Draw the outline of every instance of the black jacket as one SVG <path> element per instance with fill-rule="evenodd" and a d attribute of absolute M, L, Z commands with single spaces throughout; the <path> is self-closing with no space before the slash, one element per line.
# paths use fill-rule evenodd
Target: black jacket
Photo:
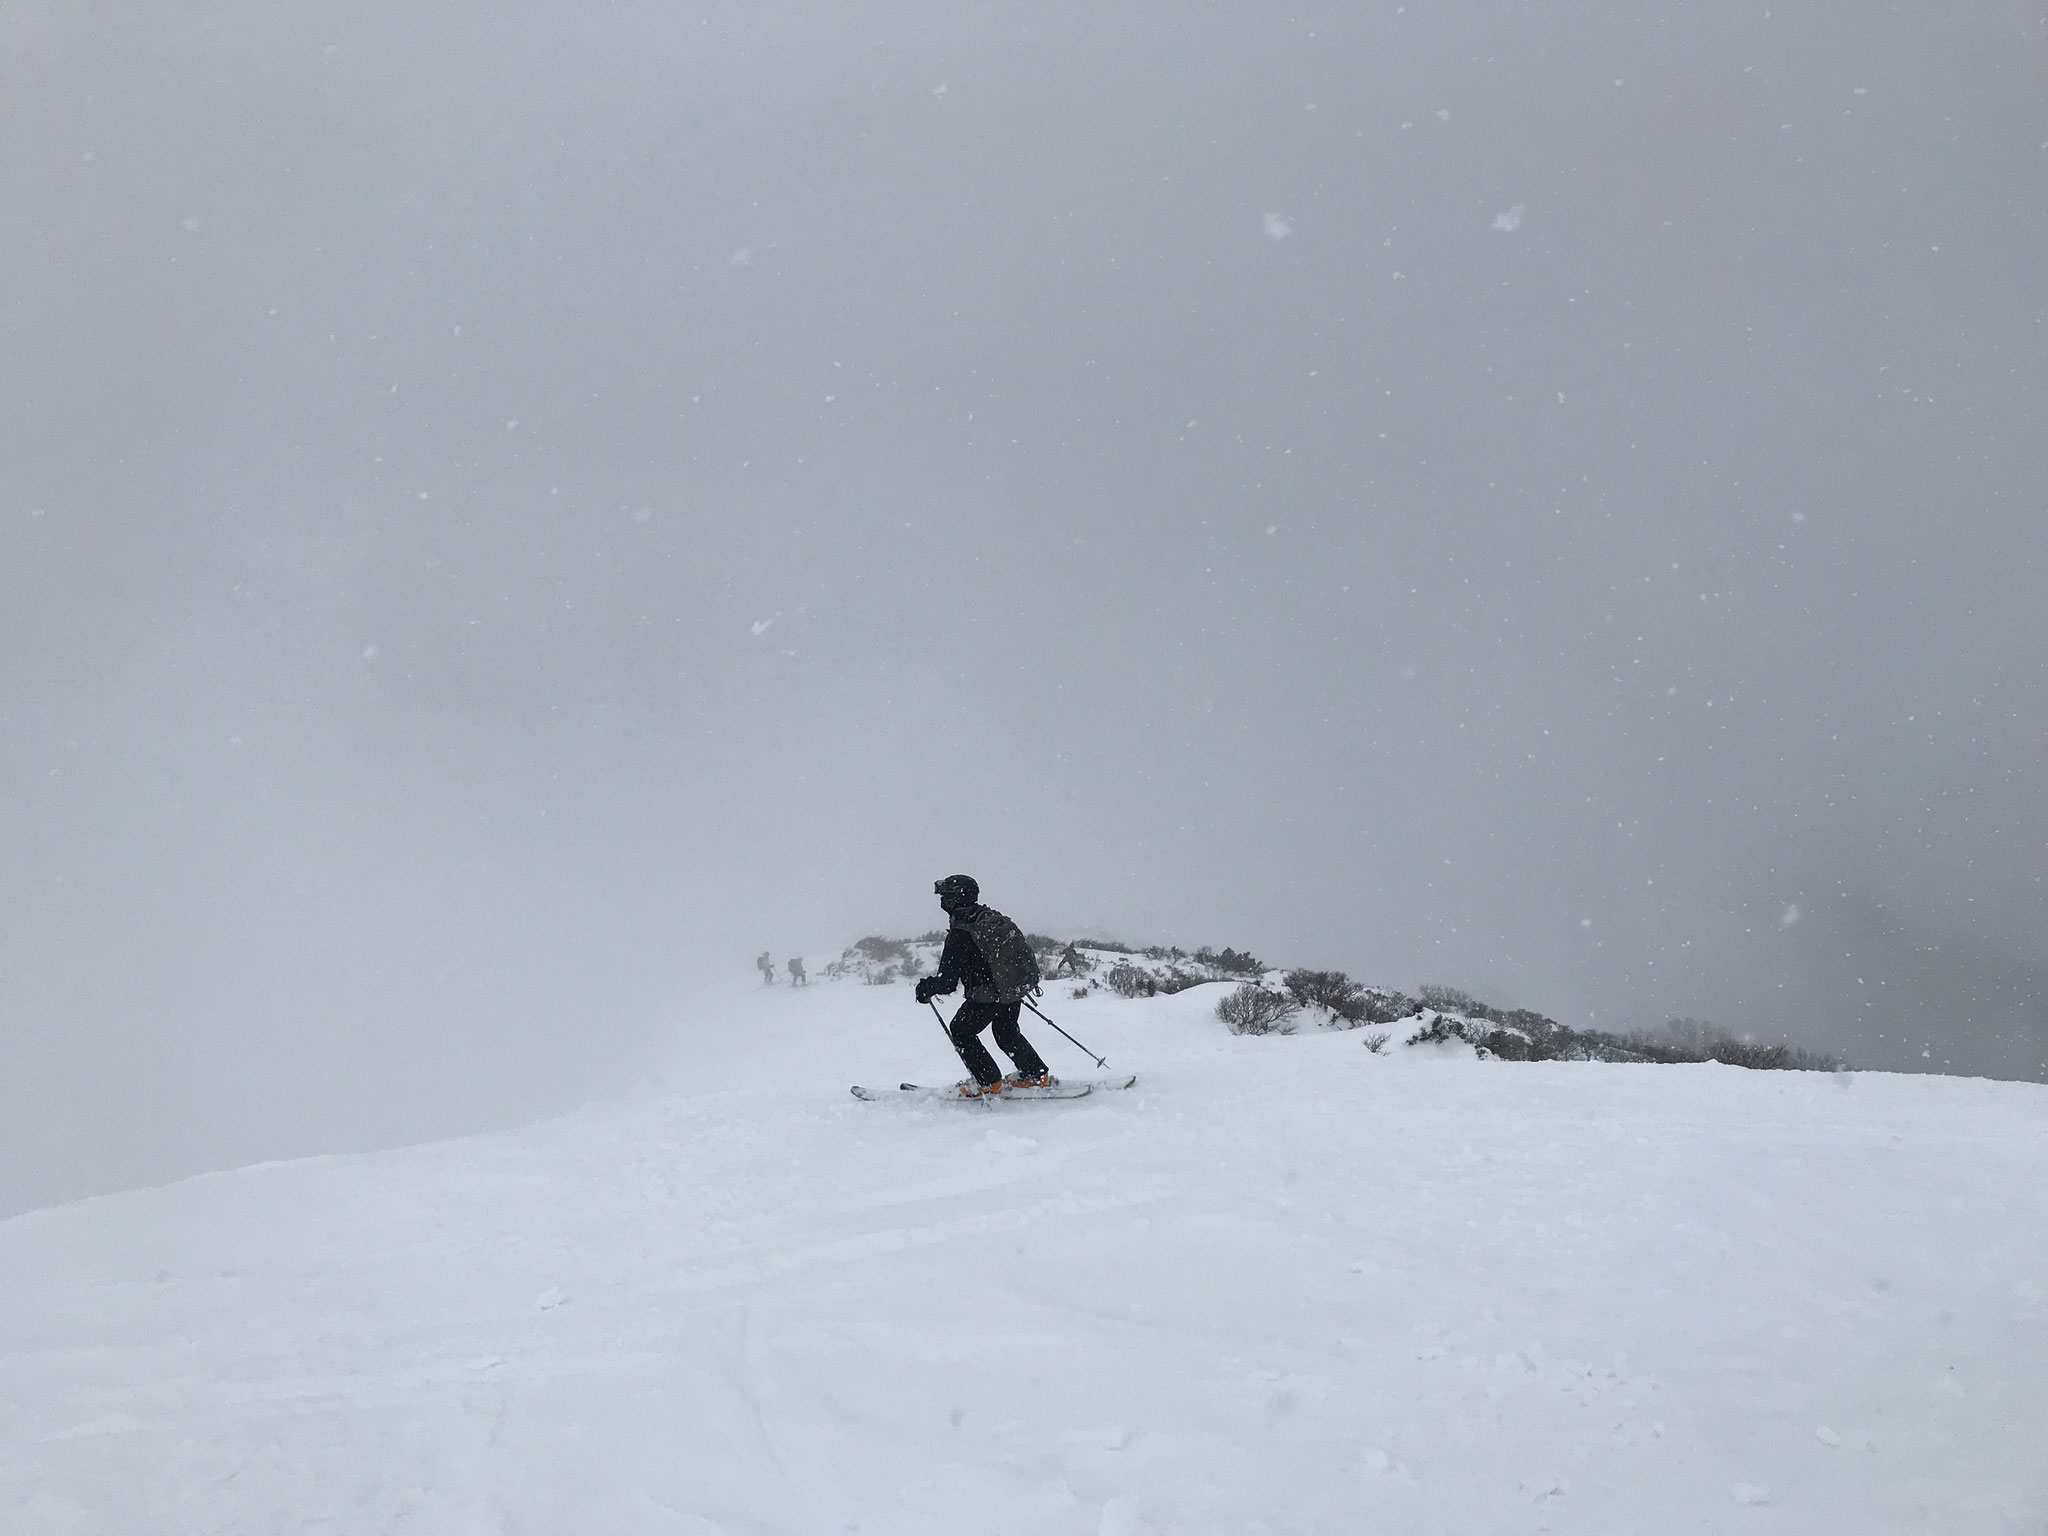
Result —
<path fill-rule="evenodd" d="M 930 991 L 937 995 L 951 994 L 957 984 L 964 987 L 971 999 L 978 989 L 984 989 L 984 997 L 992 995 L 994 980 L 993 974 L 977 943 L 963 923 L 977 916 L 983 908 L 978 906 L 964 909 L 953 915 Z"/>

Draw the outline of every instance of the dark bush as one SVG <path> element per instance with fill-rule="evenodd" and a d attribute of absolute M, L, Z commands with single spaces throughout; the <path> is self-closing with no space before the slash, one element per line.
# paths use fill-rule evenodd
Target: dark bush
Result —
<path fill-rule="evenodd" d="M 1423 984 L 1418 991 L 1419 999 L 1426 1005 L 1439 1011 L 1483 1017 L 1488 1011 L 1469 994 L 1457 988 L 1433 984 Z"/>
<path fill-rule="evenodd" d="M 1151 973 L 1126 963 L 1120 963 L 1110 968 L 1103 979 L 1104 984 L 1119 995 L 1128 998 L 1156 995 L 1159 989 L 1157 982 Z"/>
<path fill-rule="evenodd" d="M 1284 983 L 1292 997 L 1302 1006 L 1319 1005 L 1329 1010 L 1334 1017 L 1353 1027 L 1369 1024 L 1391 1023 L 1412 1016 L 1420 1010 L 1415 1002 L 1400 994 L 1364 987 L 1340 971 L 1304 970 L 1289 971 Z"/>
<path fill-rule="evenodd" d="M 1407 1043 L 1412 1046 L 1425 1044 L 1446 1043 L 1454 1040 L 1469 1043 L 1474 1043 L 1467 1034 L 1463 1021 L 1439 1014 L 1423 1029 L 1410 1038 Z"/>
<path fill-rule="evenodd" d="M 852 948 L 871 961 L 882 962 L 907 960 L 911 954 L 905 942 L 876 936 L 869 936 L 857 940 Z"/>
<path fill-rule="evenodd" d="M 1288 992 L 1299 1006 L 1321 1005 L 1336 1017 L 1354 1024 L 1366 1023 L 1363 989 L 1343 972 L 1297 969 L 1287 973 L 1284 983 Z"/>
<path fill-rule="evenodd" d="M 1247 952 L 1241 952 L 1231 948 L 1215 951 L 1206 945 L 1197 949 L 1193 957 L 1196 962 L 1215 970 L 1230 974 L 1257 976 L 1266 969 L 1262 962 Z"/>
<path fill-rule="evenodd" d="M 1120 995 L 1127 997 L 1170 995 L 1209 982 L 1209 977 L 1184 971 L 1176 966 L 1169 966 L 1163 974 L 1150 971 L 1125 963 L 1119 963 L 1109 969 L 1102 979 L 1104 984 Z"/>
<path fill-rule="evenodd" d="M 1673 1018 L 1658 1030 L 1641 1032 L 1619 1037 L 1604 1037 L 1636 1059 L 1669 1064 L 1714 1061 L 1755 1070 L 1839 1071 L 1839 1062 L 1830 1056 L 1809 1052 L 1786 1043 L 1766 1044 L 1737 1037 L 1721 1027 L 1697 1018 Z"/>
<path fill-rule="evenodd" d="M 1710 1052 L 1712 1060 L 1726 1064 L 1759 1070 L 1783 1070 L 1791 1064 L 1792 1050 L 1787 1044 L 1768 1045 L 1736 1040 L 1722 1040 L 1715 1043 Z"/>
<path fill-rule="evenodd" d="M 1282 1028 L 1298 1010 L 1299 1005 L 1286 993 L 1269 991 L 1255 984 L 1248 983 L 1235 988 L 1217 1004 L 1216 1015 L 1237 1035 L 1266 1035 Z"/>
<path fill-rule="evenodd" d="M 1516 1031 L 1497 1027 L 1488 1021 L 1466 1019 L 1440 1013 L 1408 1043 L 1415 1044 L 1460 1041 L 1473 1046 L 1482 1052 L 1501 1059 L 1516 1061 L 1536 1059 L 1529 1039 Z"/>
<path fill-rule="evenodd" d="M 1418 1015 L 1422 1010 L 1422 1004 L 1400 993 L 1368 988 L 1364 994 L 1368 1023 L 1391 1023 Z"/>
<path fill-rule="evenodd" d="M 1499 1010 L 1472 1002 L 1461 1018 L 1439 1016 L 1410 1043 L 1459 1039 L 1509 1060 L 1668 1064 L 1698 1063 L 1711 1060 L 1758 1070 L 1837 1070 L 1838 1064 L 1831 1058 L 1784 1044 L 1765 1045 L 1738 1039 L 1715 1026 L 1696 1020 L 1674 1020 L 1662 1030 L 1621 1035 L 1567 1027 L 1530 1010 Z M 1441 997 L 1448 989 L 1431 989 Z"/>

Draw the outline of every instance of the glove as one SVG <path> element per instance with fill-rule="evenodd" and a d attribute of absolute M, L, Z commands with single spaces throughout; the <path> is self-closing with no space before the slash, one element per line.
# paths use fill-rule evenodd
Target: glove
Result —
<path fill-rule="evenodd" d="M 935 977 L 926 977 L 918 980 L 914 989 L 917 1002 L 921 1005 L 929 1003 L 936 994 L 939 980 Z"/>

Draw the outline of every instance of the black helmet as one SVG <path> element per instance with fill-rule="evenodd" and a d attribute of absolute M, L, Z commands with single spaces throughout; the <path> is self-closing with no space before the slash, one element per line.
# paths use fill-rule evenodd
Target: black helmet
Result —
<path fill-rule="evenodd" d="M 934 892 L 939 896 L 941 907 L 949 912 L 961 907 L 970 907 L 978 903 L 979 889 L 978 884 L 973 877 L 962 874 L 954 874 L 935 881 Z"/>

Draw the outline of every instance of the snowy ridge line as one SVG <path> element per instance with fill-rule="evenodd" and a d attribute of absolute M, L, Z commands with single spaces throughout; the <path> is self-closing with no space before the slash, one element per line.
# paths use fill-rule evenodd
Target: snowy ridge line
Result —
<path fill-rule="evenodd" d="M 1621 1033 L 1566 1026 L 1533 1010 L 1494 1007 L 1453 986 L 1422 985 L 1413 997 L 1397 989 L 1357 982 L 1341 971 L 1270 968 L 1246 951 L 1156 946 L 1137 948 L 1106 940 L 1062 940 L 1030 934 L 1049 998 L 1081 999 L 1100 989 L 1128 998 L 1170 995 L 1202 986 L 1229 984 L 1234 992 L 1218 1000 L 1215 1011 L 1236 1033 L 1256 1035 L 1362 1030 L 1382 1037 L 1372 1046 L 1468 1046 L 1483 1059 L 1676 1065 L 1712 1061 L 1755 1069 L 1839 1070 L 1836 1059 L 1793 1046 L 1741 1037 L 1694 1019 L 1669 1019 L 1657 1028 Z M 821 968 L 823 976 L 881 986 L 914 979 L 935 969 L 944 934 L 930 933 L 911 940 L 864 937 Z"/>

